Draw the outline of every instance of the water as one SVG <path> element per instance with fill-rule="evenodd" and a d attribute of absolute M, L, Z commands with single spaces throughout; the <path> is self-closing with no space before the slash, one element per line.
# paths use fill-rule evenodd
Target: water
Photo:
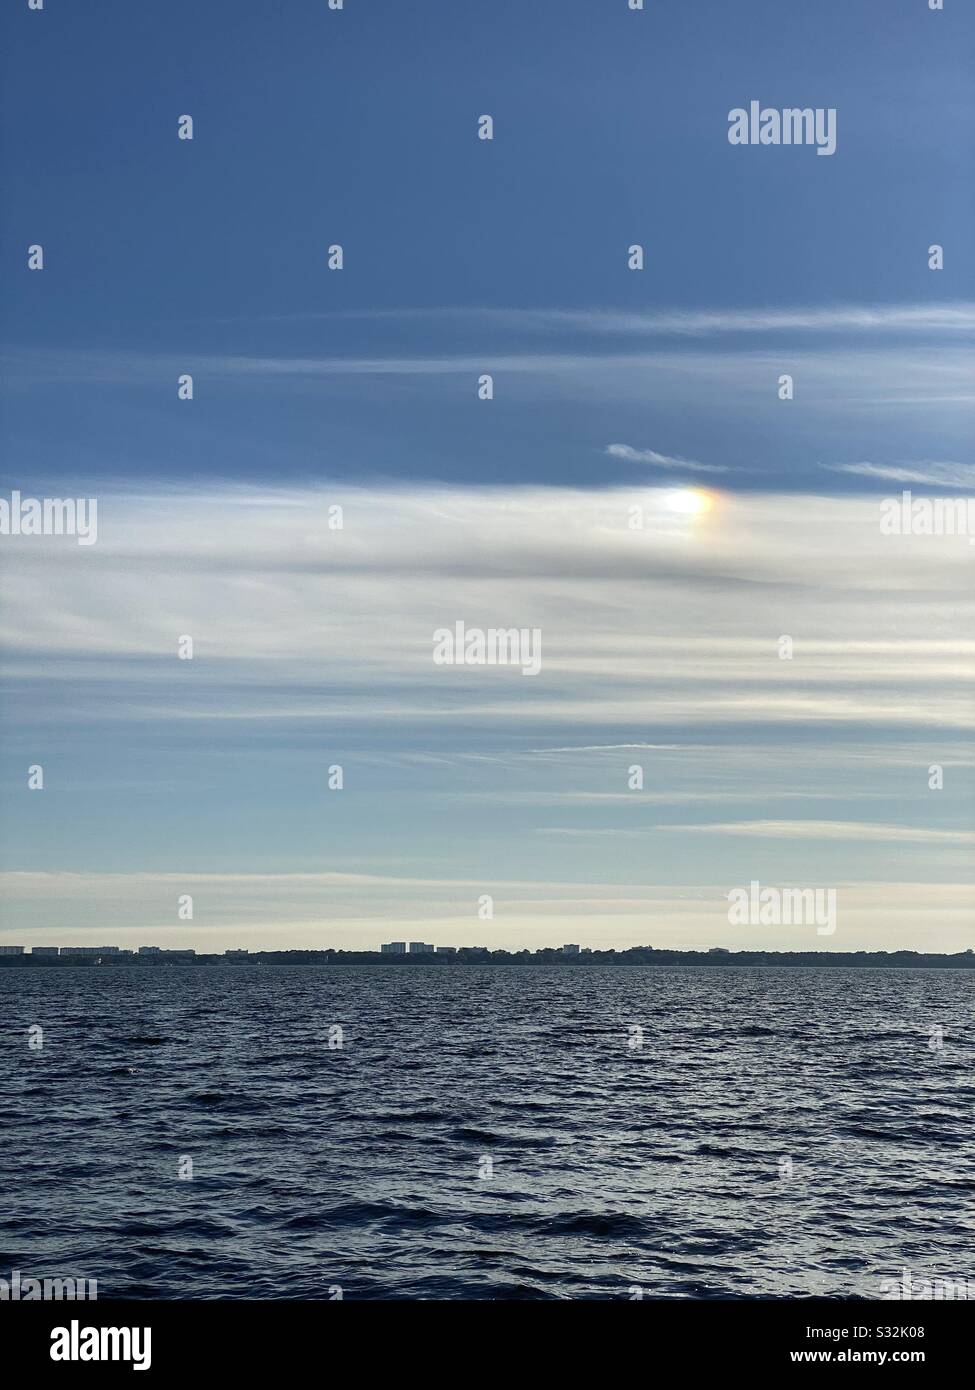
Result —
<path fill-rule="evenodd" d="M 966 971 L 458 967 L 0 969 L 0 1152 L 6 1177 L 0 1214 L 0 1273 L 98 1278 L 100 1297 L 327 1298 L 337 1285 L 347 1298 L 627 1298 L 635 1285 L 648 1297 L 879 1296 L 886 1278 L 973 1278 L 973 975 Z M 43 1050 L 27 1047 L 28 1028 L 44 1027 Z M 344 1047 L 328 1049 L 331 1026 L 343 1027 Z M 643 1028 L 642 1047 L 627 1046 L 632 1024 Z M 177 1176 L 185 1157 L 193 1159 L 192 1181 Z"/>

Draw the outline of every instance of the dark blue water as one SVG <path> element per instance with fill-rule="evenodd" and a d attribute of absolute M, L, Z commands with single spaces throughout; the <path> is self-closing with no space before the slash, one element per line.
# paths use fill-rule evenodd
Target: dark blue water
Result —
<path fill-rule="evenodd" d="M 0 1215 L 0 1273 L 98 1278 L 100 1297 L 326 1298 L 336 1285 L 349 1298 L 627 1298 L 635 1285 L 648 1297 L 878 1295 L 907 1266 L 916 1278 L 975 1279 L 975 1212 L 973 984 L 968 971 L 550 969 L 397 967 L 0 970 L 0 1157 L 5 1177 Z M 31 1024 L 44 1027 L 43 1049 L 27 1047 Z M 332 1026 L 342 1026 L 344 1046 L 328 1049 Z M 179 1178 L 187 1156 L 194 1176 Z"/>

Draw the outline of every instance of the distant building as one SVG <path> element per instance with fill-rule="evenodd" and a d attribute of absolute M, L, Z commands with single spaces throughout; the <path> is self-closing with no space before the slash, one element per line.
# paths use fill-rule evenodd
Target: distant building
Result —
<path fill-rule="evenodd" d="M 469 957 L 474 956 L 478 957 L 485 956 L 489 954 L 488 948 L 481 946 L 475 946 L 471 947 L 463 947 L 459 948 L 457 954 L 460 956 Z"/>
<path fill-rule="evenodd" d="M 407 953 L 407 942 L 395 941 L 381 945 L 381 954 L 402 955 Z"/>
<path fill-rule="evenodd" d="M 727 955 L 731 952 L 726 948 L 714 947 L 709 949 L 709 954 L 716 954 Z"/>
<path fill-rule="evenodd" d="M 421 942 L 409 942 L 409 954 L 434 954 L 436 949 L 434 945 Z"/>
<path fill-rule="evenodd" d="M 161 954 L 161 948 L 157 946 L 140 946 L 138 949 L 138 955 L 152 955 Z"/>
<path fill-rule="evenodd" d="M 441 955 L 457 955 L 457 948 L 450 946 L 436 946 L 436 954 Z"/>
<path fill-rule="evenodd" d="M 56 946 L 47 946 L 43 947 L 33 946 L 31 954 L 41 956 L 58 956 L 61 948 Z"/>
<path fill-rule="evenodd" d="M 117 946 L 68 946 L 60 948 L 60 955 L 65 956 L 91 957 L 108 956 L 118 956 L 121 952 Z"/>
<path fill-rule="evenodd" d="M 577 944 L 564 944 L 562 947 L 562 953 L 565 955 L 576 955 L 580 954 L 580 946 Z"/>
<path fill-rule="evenodd" d="M 579 954 L 592 954 L 591 948 L 587 947 L 581 947 Z"/>
<path fill-rule="evenodd" d="M 0 955 L 13 956 L 25 954 L 25 946 L 4 945 L 0 945 Z"/>

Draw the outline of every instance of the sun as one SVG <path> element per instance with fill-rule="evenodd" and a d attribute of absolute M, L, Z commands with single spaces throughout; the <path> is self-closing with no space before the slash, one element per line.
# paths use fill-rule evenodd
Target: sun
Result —
<path fill-rule="evenodd" d="M 671 510 L 690 516 L 701 515 L 710 511 L 714 505 L 714 498 L 707 490 L 699 488 L 684 488 L 673 491 L 668 497 L 668 503 Z"/>

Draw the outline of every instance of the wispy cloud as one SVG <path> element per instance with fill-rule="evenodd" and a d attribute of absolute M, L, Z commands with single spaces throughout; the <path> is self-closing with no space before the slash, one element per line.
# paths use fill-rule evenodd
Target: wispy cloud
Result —
<path fill-rule="evenodd" d="M 251 389 L 257 380 L 263 392 L 346 390 L 352 378 L 364 389 L 380 389 L 384 379 L 413 379 L 417 388 L 425 381 L 427 390 L 459 389 L 451 377 L 468 378 L 465 390 L 485 371 L 496 375 L 499 387 L 527 401 L 550 397 L 694 409 L 697 414 L 720 414 L 726 425 L 728 411 L 775 409 L 779 402 L 770 387 L 786 369 L 802 382 L 804 407 L 834 420 L 838 412 L 860 411 L 864 400 L 899 408 L 910 399 L 914 415 L 933 414 L 942 420 L 947 402 L 955 406 L 951 417 L 967 416 L 973 400 L 970 349 L 956 342 L 896 342 L 886 336 L 877 341 L 796 346 L 743 346 L 614 345 L 610 352 L 600 343 L 526 345 L 518 351 L 492 343 L 463 351 L 432 353 L 383 352 L 354 356 L 243 355 L 238 353 L 146 353 L 130 351 L 8 349 L 0 361 L 0 375 L 8 393 L 59 383 L 89 384 L 94 387 L 151 385 L 186 372 L 223 389 Z"/>
<path fill-rule="evenodd" d="M 975 331 L 975 303 L 966 301 L 942 304 L 846 305 L 819 307 L 745 308 L 713 311 L 675 310 L 644 313 L 605 309 L 531 309 L 478 311 L 481 316 L 525 329 L 576 330 L 594 333 L 642 336 L 678 336 L 699 337 L 734 334 L 885 332 L 913 334 Z"/>
<path fill-rule="evenodd" d="M 909 464 L 881 464 L 866 462 L 820 465 L 829 471 L 870 478 L 923 485 L 956 487 L 967 490 L 975 488 L 975 464 L 923 461 Z"/>
<path fill-rule="evenodd" d="M 661 829 L 700 834 L 714 834 L 763 838 L 806 840 L 826 840 L 953 845 L 975 845 L 975 831 L 959 831 L 855 821 L 789 820 L 759 820 L 693 825 L 669 825 Z"/>
<path fill-rule="evenodd" d="M 650 312 L 635 312 L 611 308 L 499 307 L 471 306 L 431 308 L 405 308 L 283 314 L 222 321 L 259 321 L 280 323 L 342 319 L 405 322 L 409 320 L 488 323 L 516 331 L 573 331 L 640 336 L 676 336 L 701 337 L 739 333 L 748 334 L 787 332 L 902 332 L 910 334 L 975 331 L 975 302 L 872 305 L 843 304 L 824 307 L 784 306 L 713 310 L 666 310 Z"/>
<path fill-rule="evenodd" d="M 606 454 L 625 461 L 650 465 L 664 469 L 708 473 L 720 473 L 728 471 L 725 466 L 700 463 L 677 456 L 669 456 L 650 449 L 637 449 L 625 444 L 609 444 L 605 450 Z"/>

